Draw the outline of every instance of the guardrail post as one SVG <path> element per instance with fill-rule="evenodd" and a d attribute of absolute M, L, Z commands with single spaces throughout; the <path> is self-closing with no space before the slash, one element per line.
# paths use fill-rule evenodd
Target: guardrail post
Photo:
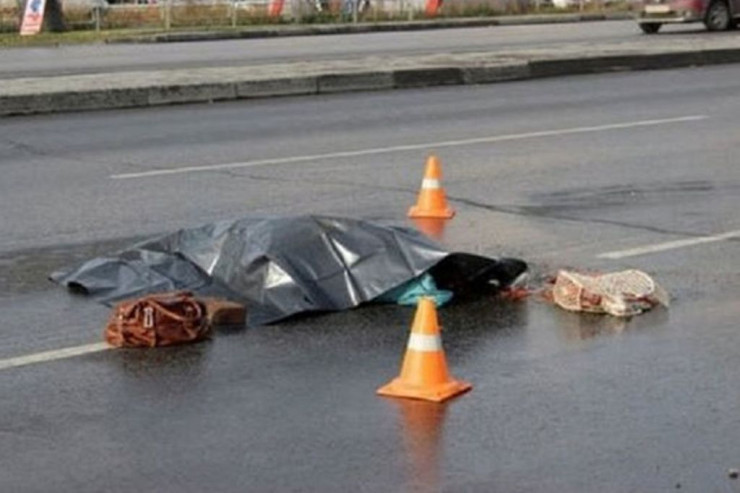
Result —
<path fill-rule="evenodd" d="M 93 8 L 93 16 L 95 28 L 95 31 L 98 32 L 101 30 L 101 11 L 102 7 L 98 2 Z"/>
<path fill-rule="evenodd" d="M 165 30 L 169 31 L 171 28 L 171 6 L 172 0 L 167 0 L 165 1 L 164 10 L 164 26 Z"/>

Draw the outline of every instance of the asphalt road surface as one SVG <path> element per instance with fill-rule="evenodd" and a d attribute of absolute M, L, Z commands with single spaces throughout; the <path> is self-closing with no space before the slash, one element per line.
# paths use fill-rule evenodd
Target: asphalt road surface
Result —
<path fill-rule="evenodd" d="M 234 66 L 305 61 L 350 59 L 360 57 L 375 57 L 492 51 L 505 50 L 509 52 L 568 43 L 587 45 L 596 42 L 638 41 L 650 46 L 652 37 L 641 35 L 635 21 L 611 21 L 601 22 L 434 30 L 380 33 L 237 40 L 190 43 L 63 46 L 59 47 L 9 49 L 0 51 L 0 79 L 108 72 Z M 701 24 L 664 27 L 661 36 L 695 37 L 699 41 L 708 35 Z M 711 36 L 734 36 L 734 33 L 716 33 Z"/>
<path fill-rule="evenodd" d="M 739 204 L 740 66 L 577 77 L 473 87 L 460 87 L 4 119 L 0 121 L 0 315 L 0 492 L 448 491 L 607 492 L 651 491 L 740 492 L 727 470 L 739 467 L 740 295 Z M 94 351 L 87 345 L 98 342 L 109 310 L 46 281 L 49 271 L 115 250 L 148 235 L 246 214 L 327 213 L 413 226 L 404 216 L 419 187 L 425 157 L 433 151 L 441 158 L 444 185 L 458 213 L 439 235 L 448 248 L 488 255 L 518 256 L 530 262 L 533 285 L 559 268 L 610 270 L 635 267 L 649 272 L 672 294 L 672 305 L 628 320 L 565 312 L 535 297 L 517 302 L 488 297 L 454 304 L 439 310 L 451 372 L 473 383 L 473 391 L 442 406 L 376 397 L 375 390 L 398 373 L 413 310 L 380 304 L 252 329 L 219 331 L 212 341 L 180 348 Z M 90 354 L 64 358 L 63 348 L 80 348 Z"/>

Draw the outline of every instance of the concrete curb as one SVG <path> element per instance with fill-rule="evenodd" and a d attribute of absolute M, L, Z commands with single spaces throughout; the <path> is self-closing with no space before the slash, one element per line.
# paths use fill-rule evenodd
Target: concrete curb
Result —
<path fill-rule="evenodd" d="M 479 27 L 550 24 L 618 20 L 629 20 L 634 18 L 634 14 L 627 12 L 616 12 L 614 13 L 565 14 L 551 14 L 473 18 L 465 18 L 373 23 L 343 24 L 289 25 L 253 28 L 230 31 L 196 32 L 178 32 L 138 36 L 108 40 L 109 44 L 134 43 L 156 43 L 205 41 L 320 35 L 330 35 L 364 33 L 406 31 Z"/>
<path fill-rule="evenodd" d="M 491 57 L 479 59 L 461 57 L 447 62 L 407 64 L 397 62 L 397 67 L 388 70 L 364 69 L 360 65 L 328 70 L 317 70 L 300 75 L 289 74 L 270 76 L 269 70 L 262 74 L 241 77 L 237 75 L 222 82 L 213 82 L 222 78 L 222 73 L 213 73 L 199 81 L 197 77 L 189 81 L 181 81 L 165 72 L 154 78 L 157 82 L 141 82 L 139 77 L 132 77 L 136 84 L 114 86 L 120 75 L 80 76 L 67 81 L 70 90 L 55 90 L 55 78 L 18 80 L 16 93 L 4 94 L 0 87 L 0 116 L 127 108 L 287 96 L 326 94 L 472 84 L 483 84 L 548 77 L 621 71 L 686 67 L 740 62 L 740 48 L 721 48 L 633 54 L 626 53 L 577 57 L 569 56 L 502 60 Z"/>

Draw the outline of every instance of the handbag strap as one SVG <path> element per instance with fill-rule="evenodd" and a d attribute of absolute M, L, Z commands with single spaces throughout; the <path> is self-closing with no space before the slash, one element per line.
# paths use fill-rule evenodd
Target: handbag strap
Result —
<path fill-rule="evenodd" d="M 157 311 L 159 311 L 171 318 L 180 322 L 188 322 L 189 318 L 176 313 L 162 305 L 160 301 L 153 297 L 147 297 L 132 302 L 128 305 L 121 306 L 123 316 L 129 317 L 138 306 L 151 306 Z M 169 298 L 176 302 L 182 302 L 187 303 L 195 308 L 196 319 L 200 319 L 203 315 L 202 304 L 194 300 L 189 292 L 177 292 Z"/>
<path fill-rule="evenodd" d="M 170 310 L 162 305 L 158 300 L 150 299 L 146 299 L 145 303 L 152 305 L 159 311 L 171 318 L 181 322 L 188 322 L 190 319 Z M 175 297 L 176 301 L 186 302 L 195 308 L 196 314 L 195 318 L 199 320 L 202 316 L 202 309 L 200 303 L 199 303 L 186 295 Z"/>

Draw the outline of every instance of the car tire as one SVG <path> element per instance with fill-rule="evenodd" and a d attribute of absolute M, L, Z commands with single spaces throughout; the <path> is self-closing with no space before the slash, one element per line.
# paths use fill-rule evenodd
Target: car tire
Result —
<path fill-rule="evenodd" d="M 639 25 L 641 30 L 646 34 L 654 34 L 658 32 L 662 24 L 658 23 L 642 23 Z"/>
<path fill-rule="evenodd" d="M 731 28 L 733 21 L 728 5 L 724 0 L 714 0 L 708 7 L 704 22 L 706 28 L 710 31 L 719 31 L 728 30 Z"/>

